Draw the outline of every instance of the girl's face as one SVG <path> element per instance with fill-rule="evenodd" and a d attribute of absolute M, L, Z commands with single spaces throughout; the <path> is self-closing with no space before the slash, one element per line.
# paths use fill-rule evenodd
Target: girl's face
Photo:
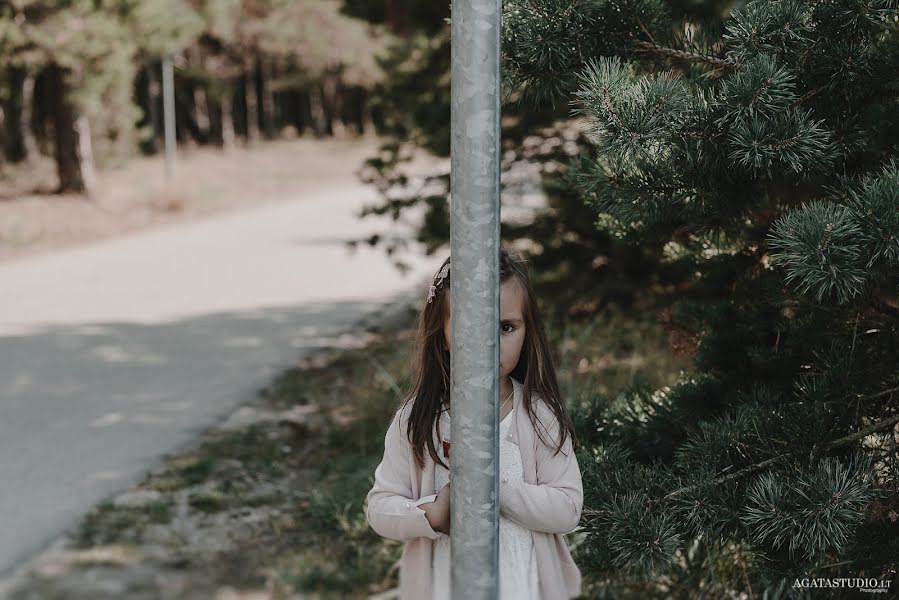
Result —
<path fill-rule="evenodd" d="M 523 319 L 524 295 L 517 282 L 514 278 L 510 278 L 500 284 L 500 381 L 512 372 L 518 363 L 525 337 L 525 327 Z M 444 324 L 444 335 L 447 349 L 451 347 L 451 303 L 449 295 L 447 301 L 447 315 Z"/>

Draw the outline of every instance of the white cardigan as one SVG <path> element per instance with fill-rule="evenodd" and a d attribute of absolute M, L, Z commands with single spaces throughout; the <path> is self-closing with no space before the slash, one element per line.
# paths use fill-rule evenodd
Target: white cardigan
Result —
<path fill-rule="evenodd" d="M 567 599 L 581 594 L 581 575 L 562 536 L 574 530 L 579 522 L 583 503 L 582 479 L 570 437 L 558 454 L 538 436 L 526 410 L 515 410 L 515 422 L 510 429 L 510 439 L 520 447 L 525 480 L 501 482 L 499 498 L 500 510 L 503 515 L 532 531 L 539 570 L 541 597 L 545 600 Z M 434 500 L 434 462 L 426 451 L 424 468 L 420 469 L 411 454 L 411 446 L 405 434 L 409 411 L 401 409 L 396 412 L 386 434 L 384 456 L 375 471 L 375 482 L 366 499 L 364 510 L 370 526 L 381 536 L 405 542 L 400 565 L 400 596 L 402 600 L 430 599 L 432 595 L 431 566 L 432 541 L 445 534 L 433 530 L 425 517 L 425 511 L 416 505 Z M 559 440 L 560 426 L 549 406 L 536 395 L 530 399 L 539 424 L 547 429 L 542 434 L 550 442 Z M 522 406 L 523 384 L 512 377 L 517 406 Z M 442 447 L 434 430 L 433 435 L 436 449 Z"/>

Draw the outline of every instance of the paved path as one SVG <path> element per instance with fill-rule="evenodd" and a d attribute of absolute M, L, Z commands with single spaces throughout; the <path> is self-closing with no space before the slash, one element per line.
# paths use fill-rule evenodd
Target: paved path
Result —
<path fill-rule="evenodd" d="M 0 497 L 0 578 L 8 574 L 77 521 L 91 506 L 136 481 L 166 453 L 180 449 L 247 400 L 277 372 L 317 348 L 335 345 L 334 335 L 354 331 L 357 319 L 402 297 L 426 293 L 426 282 L 442 262 L 442 254 L 427 258 L 405 257 L 413 268 L 405 277 L 391 265 L 383 250 L 362 245 L 354 252 L 346 249 L 341 240 L 384 229 L 387 220 L 355 219 L 353 211 L 378 198 L 374 190 L 350 185 L 298 200 L 100 243 L 59 254 L 0 265 Z"/>

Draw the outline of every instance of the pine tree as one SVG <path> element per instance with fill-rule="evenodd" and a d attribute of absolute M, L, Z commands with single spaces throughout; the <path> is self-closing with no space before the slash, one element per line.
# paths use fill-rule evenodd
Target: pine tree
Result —
<path fill-rule="evenodd" d="M 573 407 L 583 446 L 580 462 L 585 483 L 584 537 L 575 555 L 586 575 L 585 593 L 722 596 L 787 592 L 803 577 L 875 577 L 896 580 L 899 557 L 899 166 L 899 13 L 895 0 L 759 0 L 702 14 L 677 13 L 661 0 L 505 0 L 503 42 L 505 83 L 534 104 L 569 102 L 573 114 L 590 118 L 592 147 L 568 164 L 565 182 L 594 213 L 596 227 L 659 257 L 660 262 L 690 275 L 663 316 L 672 336 L 692 350 L 695 373 L 660 390 L 633 388 L 615 398 L 589 397 Z"/>

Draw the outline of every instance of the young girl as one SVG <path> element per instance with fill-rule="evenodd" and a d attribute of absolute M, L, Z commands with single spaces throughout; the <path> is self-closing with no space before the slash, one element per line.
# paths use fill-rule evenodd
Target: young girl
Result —
<path fill-rule="evenodd" d="M 500 385 L 499 598 L 511 600 L 565 599 L 580 595 L 581 575 L 562 536 L 576 528 L 582 509 L 583 494 L 580 470 L 574 452 L 577 442 L 573 426 L 560 395 L 555 373 L 524 259 L 515 250 L 500 250 Z M 405 542 L 400 565 L 400 597 L 404 600 L 450 599 L 449 476 L 450 402 L 450 261 L 447 257 L 433 283 L 420 316 L 413 358 L 413 386 L 387 429 L 383 459 L 375 471 L 375 483 L 367 495 L 365 511 L 368 522 L 379 535 Z"/>

